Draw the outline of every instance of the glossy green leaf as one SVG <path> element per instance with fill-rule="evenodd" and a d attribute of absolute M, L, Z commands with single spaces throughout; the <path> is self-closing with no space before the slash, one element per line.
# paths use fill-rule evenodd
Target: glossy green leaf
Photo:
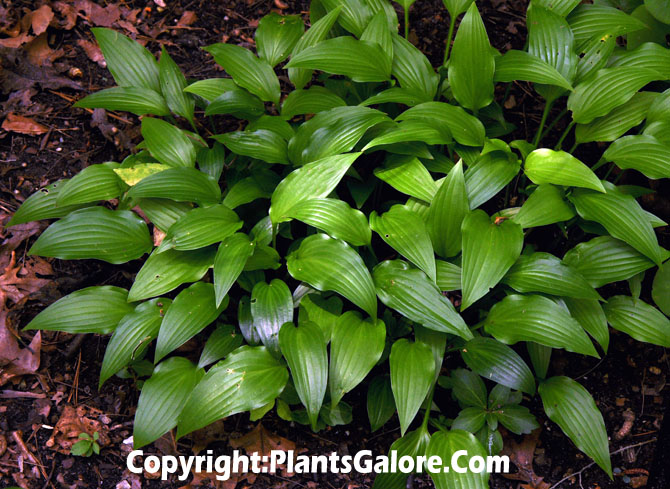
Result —
<path fill-rule="evenodd" d="M 441 291 L 461 290 L 461 268 L 458 266 L 448 262 L 440 260 L 436 260 L 436 264 L 437 278 L 436 282 Z"/>
<path fill-rule="evenodd" d="M 298 115 L 310 114 L 314 114 L 334 108 L 346 105 L 345 101 L 339 96 L 326 88 L 318 86 L 313 86 L 308 89 L 295 90 L 289 93 L 282 103 L 281 116 L 286 119 L 290 119 Z"/>
<path fill-rule="evenodd" d="M 375 137 L 361 149 L 364 151 L 382 146 L 411 142 L 423 142 L 429 145 L 444 145 L 448 144 L 453 140 L 449 131 L 446 127 L 435 127 L 434 122 L 423 121 L 419 120 L 407 120 L 391 126 L 379 135 Z"/>
<path fill-rule="evenodd" d="M 172 168 L 168 165 L 157 163 L 138 163 L 130 167 L 120 167 L 115 164 L 110 168 L 113 168 L 113 172 L 128 186 L 132 186 L 148 176 Z"/>
<path fill-rule="evenodd" d="M 412 343 L 405 339 L 400 339 L 393 343 L 389 359 L 391 378 L 391 384 L 401 426 L 401 435 L 404 435 L 419 410 L 434 381 L 434 361 L 430 347 L 424 343 L 416 342 Z"/>
<path fill-rule="evenodd" d="M 550 183 L 557 185 L 580 187 L 587 188 L 603 192 L 604 190 L 602 184 L 596 175 L 583 163 L 569 153 L 562 151 L 556 151 L 546 148 L 540 148 L 532 152 L 526 159 L 524 166 L 525 173 L 533 183 L 540 184 Z"/>
<path fill-rule="evenodd" d="M 76 102 L 73 107 L 88 108 L 103 108 L 107 110 L 129 112 L 139 116 L 147 114 L 162 116 L 166 116 L 170 114 L 170 110 L 165 100 L 157 91 L 148 88 L 133 86 L 120 86 L 101 90 L 91 94 Z"/>
<path fill-rule="evenodd" d="M 628 296 L 616 296 L 609 299 L 603 307 L 608 321 L 612 327 L 629 335 L 637 340 L 666 347 L 670 346 L 670 320 L 657 309 L 641 300 Z"/>
<path fill-rule="evenodd" d="M 365 215 L 361 212 L 352 208 L 345 202 L 337 199 L 327 198 L 317 198 L 299 202 L 289 210 L 288 217 L 299 220 L 325 232 L 334 238 L 341 239 L 355 246 L 361 246 L 369 244 L 371 239 L 371 232 Z"/>
<path fill-rule="evenodd" d="M 616 46 L 616 36 L 607 34 L 601 37 L 597 37 L 588 42 L 582 50 L 577 66 L 577 70 L 575 82 L 578 83 L 588 79 L 601 69 L 605 68 Z"/>
<path fill-rule="evenodd" d="M 607 320 L 600 302 L 594 299 L 579 299 L 567 297 L 563 299 L 570 313 L 580 324 L 601 346 L 605 352 L 607 352 L 609 343 L 609 333 L 607 325 Z"/>
<path fill-rule="evenodd" d="M 396 410 L 390 382 L 388 376 L 379 376 L 372 379 L 367 392 L 367 410 L 372 432 L 376 431 L 384 425 L 392 416 Z"/>
<path fill-rule="evenodd" d="M 251 314 L 250 297 L 248 296 L 243 296 L 238 303 L 238 324 L 241 332 L 246 342 L 251 345 L 257 345 L 261 342 L 260 337 L 253 323 L 253 318 Z"/>
<path fill-rule="evenodd" d="M 575 444 L 578 448 L 592 458 L 611 478 L 612 472 L 607 433 L 602 415 L 598 409 L 593 399 L 586 389 L 575 381 L 567 377 L 553 377 L 541 383 L 538 390 L 543 402 L 545 412 L 549 418 L 560 426 L 562 430 Z"/>
<path fill-rule="evenodd" d="M 271 353 L 278 354 L 280 346 L 278 336 L 282 324 L 293 321 L 293 302 L 291 293 L 287 286 L 282 280 L 274 279 L 269 284 L 265 282 L 259 282 L 254 286 L 251 296 L 251 312 L 253 319 L 253 324 L 262 342 Z"/>
<path fill-rule="evenodd" d="M 568 80 L 551 65 L 537 57 L 524 51 L 514 50 L 509 50 L 502 56 L 495 58 L 495 67 L 494 82 L 510 82 L 520 80 L 550 85 L 554 85 L 568 90 L 572 90 L 572 86 Z"/>
<path fill-rule="evenodd" d="M 106 334 L 114 331 L 120 321 L 128 314 L 134 311 L 135 306 L 127 301 L 128 297 L 128 290 L 113 286 L 93 286 L 76 291 L 60 299 L 43 310 L 24 328 L 54 331 L 64 331 L 72 334 L 89 333 Z"/>
<path fill-rule="evenodd" d="M 114 170 L 119 167 L 117 163 L 109 163 L 92 165 L 84 169 L 61 186 L 56 199 L 56 206 L 61 207 L 72 206 L 78 204 L 83 204 L 103 200 L 110 200 L 120 196 L 126 187 L 122 180 L 118 177 Z"/>
<path fill-rule="evenodd" d="M 315 323 L 305 322 L 296 328 L 292 323 L 286 322 L 279 331 L 279 344 L 281 351 L 288 363 L 297 393 L 306 409 L 313 430 L 317 431 L 317 421 L 326 391 L 328 378 L 328 356 L 326 346 L 321 329 Z"/>
<path fill-rule="evenodd" d="M 222 301 L 243 270 L 247 259 L 252 255 L 255 248 L 255 243 L 251 241 L 247 235 L 242 233 L 237 233 L 228 237 L 220 244 L 214 260 L 213 272 L 216 301 L 217 307 Z"/>
<path fill-rule="evenodd" d="M 454 396 L 459 400 L 462 405 L 471 406 L 475 406 L 481 408 L 486 408 L 487 404 L 487 395 L 486 386 L 478 374 L 466 369 L 455 369 L 451 375 L 451 384 Z"/>
<path fill-rule="evenodd" d="M 430 436 L 427 427 L 421 426 L 419 428 L 407 433 L 393 442 L 389 449 L 392 458 L 394 453 L 398 460 L 402 457 L 411 457 L 415 459 L 426 454 L 426 449 L 430 440 Z M 375 478 L 372 489 L 405 489 L 407 486 L 407 481 L 409 474 L 399 471 L 394 472 L 380 472 Z"/>
<path fill-rule="evenodd" d="M 648 178 L 653 179 L 670 178 L 670 147 L 652 136 L 646 135 L 632 135 L 625 136 L 613 142 L 602 157 L 608 161 L 613 161 L 620 169 L 634 169 L 642 173 Z"/>
<path fill-rule="evenodd" d="M 497 223 L 491 221 L 490 217 L 482 210 L 475 210 L 466 216 L 462 225 L 462 278 L 463 300 L 461 310 L 465 309 L 482 297 L 501 280 L 520 255 L 523 244 L 523 231 L 519 225 L 508 220 Z"/>
<path fill-rule="evenodd" d="M 338 296 L 334 295 L 326 299 L 317 293 L 311 293 L 302 298 L 300 302 L 299 317 L 299 324 L 306 320 L 315 323 L 322 329 L 324 336 L 326 342 L 330 341 L 332 331 L 341 316 L 343 305 L 342 301 Z"/>
<path fill-rule="evenodd" d="M 481 156 L 474 165 L 470 166 L 464 175 L 467 193 L 470 209 L 475 209 L 489 200 L 504 188 L 512 179 L 518 175 L 520 168 L 520 161 L 501 151 L 492 151 Z"/>
<path fill-rule="evenodd" d="M 473 337 L 469 330 L 463 319 L 455 310 L 452 304 L 428 278 L 423 272 L 400 260 L 387 260 L 376 266 L 373 273 L 377 294 L 383 303 L 409 319 L 435 331 L 458 335 L 467 340 Z"/>
<path fill-rule="evenodd" d="M 645 0 L 644 3 L 648 11 L 659 21 L 665 24 L 670 24 L 670 2 L 667 0 Z"/>
<path fill-rule="evenodd" d="M 616 37 L 645 28 L 645 25 L 639 20 L 616 8 L 605 5 L 590 5 L 582 4 L 572 11 L 568 18 L 569 24 L 578 45 L 583 44 L 596 37 L 608 34 L 612 35 Z"/>
<path fill-rule="evenodd" d="M 233 153 L 247 156 L 264 161 L 268 163 L 275 163 L 288 164 L 287 153 L 287 142 L 276 132 L 264 129 L 260 129 L 253 131 L 243 131 L 231 132 L 214 136 L 213 138 L 224 145 Z"/>
<path fill-rule="evenodd" d="M 300 16 L 294 15 L 288 15 L 284 16 L 272 12 L 260 19 L 255 35 L 256 45 L 259 57 L 269 63 L 273 67 L 288 57 L 296 44 L 304 32 L 304 25 Z"/>
<path fill-rule="evenodd" d="M 423 120 L 447 126 L 456 141 L 461 144 L 468 146 L 480 146 L 484 145 L 485 131 L 483 124 L 475 117 L 469 114 L 460 107 L 442 102 L 438 102 L 433 101 L 419 104 L 414 106 L 400 114 L 396 119 L 399 121 L 416 119 Z"/>
<path fill-rule="evenodd" d="M 168 199 L 152 198 L 139 199 L 138 203 L 140 208 L 151 222 L 162 231 L 167 231 L 171 225 L 193 208 L 192 204 L 187 202 L 176 202 Z"/>
<path fill-rule="evenodd" d="M 188 93 L 192 93 L 210 102 L 228 91 L 239 89 L 239 88 L 232 79 L 226 78 L 211 78 L 194 82 L 185 87 L 184 91 Z"/>
<path fill-rule="evenodd" d="M 32 221 L 47 219 L 59 218 L 65 216 L 71 212 L 86 206 L 85 204 L 72 205 L 66 206 L 57 206 L 56 204 L 60 190 L 69 180 L 65 179 L 54 182 L 47 186 L 36 191 L 25 200 L 13 215 L 11 219 L 5 226 L 9 227 Z"/>
<path fill-rule="evenodd" d="M 431 202 L 437 190 L 437 186 L 428 171 L 418 158 L 412 156 L 396 155 L 392 155 L 387 158 L 384 166 L 375 168 L 374 175 L 399 191 L 427 202 Z"/>
<path fill-rule="evenodd" d="M 567 221 L 573 218 L 576 214 L 574 210 L 565 198 L 564 192 L 559 187 L 549 184 L 541 184 L 534 191 L 522 206 L 519 211 L 512 219 L 523 228 L 549 225 L 554 223 Z"/>
<path fill-rule="evenodd" d="M 500 341 L 506 344 L 514 344 L 520 341 L 530 341 L 554 348 L 562 348 L 577 353 L 598 357 L 596 351 L 588 337 L 578 322 L 563 308 L 550 299 L 537 295 L 509 295 L 492 307 L 485 321 L 485 327 L 486 331 Z"/>
<path fill-rule="evenodd" d="M 393 61 L 391 74 L 397 79 L 400 87 L 421 95 L 422 101 L 429 101 L 433 99 L 437 90 L 439 81 L 439 77 L 424 54 L 417 48 L 407 40 L 396 34 L 392 36 L 393 48 Z"/>
<path fill-rule="evenodd" d="M 654 277 L 651 294 L 654 302 L 658 307 L 666 316 L 670 316 L 670 262 L 665 262 L 657 271 Z"/>
<path fill-rule="evenodd" d="M 440 457 L 442 461 L 449 461 L 452 465 L 447 473 L 441 470 L 429 475 L 435 484 L 436 489 L 488 489 L 489 472 L 484 471 L 477 473 L 467 470 L 469 457 L 479 456 L 485 458 L 488 454 L 484 448 L 474 435 L 463 430 L 453 429 L 449 431 L 438 431 L 432 435 L 426 451 L 428 457 L 435 456 Z M 456 459 L 461 471 L 455 470 L 453 456 L 460 451 L 466 452 Z"/>
<path fill-rule="evenodd" d="M 359 38 L 362 41 L 366 41 L 376 43 L 383 49 L 389 60 L 393 60 L 394 47 L 392 37 L 392 29 L 389 29 L 389 25 L 385 10 L 380 10 L 375 14 L 374 14 Z"/>
<path fill-rule="evenodd" d="M 152 242 L 147 226 L 141 218 L 131 211 L 114 211 L 98 206 L 75 211 L 50 226 L 40 236 L 30 249 L 28 254 L 52 257 L 68 260 L 94 258 L 114 264 L 124 263 L 138 258 L 152 250 Z"/>
<path fill-rule="evenodd" d="M 264 103 L 256 96 L 243 89 L 236 88 L 223 93 L 210 102 L 205 111 L 206 116 L 229 114 L 235 117 L 243 119 L 253 119 L 262 115 L 265 111 Z"/>
<path fill-rule="evenodd" d="M 322 0 L 322 4 L 328 11 L 332 11 L 341 7 L 340 15 L 337 22 L 344 28 L 356 36 L 360 36 L 364 30 L 370 19 L 372 12 L 365 1 L 359 0 Z"/>
<path fill-rule="evenodd" d="M 193 209 L 177 220 L 169 229 L 161 244 L 158 248 L 158 253 L 173 248 L 179 250 L 192 250 L 204 247 L 214 243 L 220 242 L 240 229 L 243 224 L 237 214 L 221 203 L 210 207 Z"/>
<path fill-rule="evenodd" d="M 174 167 L 193 167 L 195 162 L 196 152 L 191 140 L 178 128 L 160 119 L 152 118 L 142 118 L 142 136 L 147 147 L 153 156 L 161 163 Z"/>
<path fill-rule="evenodd" d="M 535 418 L 525 406 L 515 405 L 510 405 L 502 406 L 497 414 L 497 418 L 504 427 L 518 435 L 525 434 L 529 434 L 540 426 Z"/>
<path fill-rule="evenodd" d="M 577 5 L 579 5 L 581 0 L 535 0 L 536 4 L 541 6 L 563 17 L 567 16 Z"/>
<path fill-rule="evenodd" d="M 142 198 L 146 197 L 170 199 L 176 201 L 195 202 L 201 204 L 211 204 L 218 203 L 221 199 L 221 191 L 218 183 L 210 176 L 193 168 L 173 168 L 149 176 L 143 179 L 131 188 L 127 195 L 136 198 Z"/>
<path fill-rule="evenodd" d="M 297 249 L 290 254 L 287 259 L 287 268 L 293 278 L 303 281 L 320 291 L 331 290 L 343 296 L 364 310 L 372 317 L 377 317 L 377 301 L 375 293 L 375 287 L 369 272 L 360 256 L 350 247 L 346 243 L 323 234 L 317 234 L 305 238 Z"/>
<path fill-rule="evenodd" d="M 172 112 L 189 120 L 193 126 L 194 98 L 184 91 L 187 85 L 186 79 L 175 62 L 172 59 L 163 45 L 159 65 L 159 77 L 161 92 L 165 98 L 168 106 Z"/>

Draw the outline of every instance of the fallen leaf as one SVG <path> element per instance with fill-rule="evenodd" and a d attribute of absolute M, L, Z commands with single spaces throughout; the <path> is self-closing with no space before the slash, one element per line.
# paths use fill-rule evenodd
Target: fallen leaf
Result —
<path fill-rule="evenodd" d="M 181 16 L 176 25 L 178 27 L 184 27 L 192 25 L 197 19 L 197 14 L 193 11 L 185 10 Z"/>
<path fill-rule="evenodd" d="M 506 437 L 502 454 L 508 456 L 518 469 L 517 473 L 507 473 L 502 475 L 508 479 L 517 480 L 526 482 L 528 484 L 520 484 L 525 489 L 549 489 L 550 485 L 543 481 L 543 477 L 538 476 L 534 471 L 533 466 L 533 460 L 541 429 L 539 428 L 524 437 L 521 443 L 517 443 L 512 437 Z"/>
<path fill-rule="evenodd" d="M 56 1 L 51 4 L 53 9 L 61 15 L 62 19 L 57 20 L 58 28 L 65 30 L 70 30 L 75 27 L 77 18 L 77 12 L 72 4 L 64 1 Z"/>
<path fill-rule="evenodd" d="M 110 4 L 105 7 L 98 5 L 90 0 L 75 0 L 75 8 L 78 12 L 82 12 L 84 13 L 83 17 L 90 21 L 94 26 L 109 27 L 120 19 L 121 13 L 118 4 Z"/>
<path fill-rule="evenodd" d="M 39 66 L 51 66 L 55 60 L 63 56 L 64 50 L 60 49 L 54 50 L 48 45 L 47 38 L 47 34 L 43 33 L 28 43 L 24 48 L 27 52 L 29 61 L 33 64 Z"/>
<path fill-rule="evenodd" d="M 30 135 L 40 135 L 45 133 L 49 130 L 47 127 L 34 121 L 27 117 L 10 112 L 3 122 L 1 128 L 7 131 Z"/>
<path fill-rule="evenodd" d="M 96 419 L 102 412 L 94 408 L 84 405 L 80 405 L 75 408 L 67 404 L 63 409 L 61 416 L 54 429 L 51 436 L 46 442 L 46 446 L 58 452 L 66 455 L 70 453 L 71 446 L 78 441 L 78 438 L 81 433 L 86 433 L 92 437 L 96 431 L 99 435 L 98 444 L 102 447 L 106 446 L 110 444 L 110 439 L 108 434 L 109 428 Z"/>
<path fill-rule="evenodd" d="M 88 58 L 93 62 L 97 63 L 100 67 L 105 68 L 106 64 L 103 54 L 98 45 L 90 41 L 82 39 L 77 40 L 77 45 L 81 47 L 85 52 Z"/>
<path fill-rule="evenodd" d="M 260 422 L 254 429 L 245 435 L 239 438 L 230 440 L 229 443 L 233 449 L 243 449 L 249 454 L 256 452 L 263 456 L 269 456 L 272 450 L 280 450 L 284 451 L 295 450 L 295 443 L 285 438 L 274 434 L 268 431 Z"/>
<path fill-rule="evenodd" d="M 54 16 L 54 13 L 49 5 L 45 4 L 39 8 L 27 14 L 22 22 L 26 22 L 29 21 L 32 28 L 33 33 L 37 36 L 45 32 Z"/>

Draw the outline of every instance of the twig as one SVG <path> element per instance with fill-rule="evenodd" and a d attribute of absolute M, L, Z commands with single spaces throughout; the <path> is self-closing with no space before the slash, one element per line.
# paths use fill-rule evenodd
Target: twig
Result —
<path fill-rule="evenodd" d="M 82 333 L 75 335 L 75 336 L 70 343 L 65 351 L 64 355 L 66 359 L 70 359 L 78 352 L 81 345 L 86 336 Z"/>
<path fill-rule="evenodd" d="M 25 459 L 32 464 L 38 467 L 38 469 L 44 478 L 47 479 L 47 475 L 45 469 L 43 465 L 36 456 L 32 454 L 26 445 L 22 438 L 22 431 L 14 431 L 10 434 L 12 438 L 21 452 Z"/>

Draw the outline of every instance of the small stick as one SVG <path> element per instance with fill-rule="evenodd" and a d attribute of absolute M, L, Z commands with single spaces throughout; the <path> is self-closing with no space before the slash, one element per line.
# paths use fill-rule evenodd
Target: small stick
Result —
<path fill-rule="evenodd" d="M 22 432 L 17 430 L 12 432 L 11 436 L 14 441 L 24 457 L 32 464 L 38 467 L 40 472 L 45 479 L 47 479 L 47 475 L 43 465 L 30 451 L 26 445 L 22 438 Z"/>

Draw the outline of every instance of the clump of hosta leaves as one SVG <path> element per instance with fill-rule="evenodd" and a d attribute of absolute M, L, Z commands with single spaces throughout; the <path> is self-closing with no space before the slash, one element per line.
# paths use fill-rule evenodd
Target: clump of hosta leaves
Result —
<path fill-rule="evenodd" d="M 483 454 L 502 450 L 499 426 L 523 435 L 539 425 L 523 400 L 539 394 L 547 416 L 611 477 L 608 438 L 603 419 L 590 394 L 576 380 L 551 374 L 553 349 L 597 358 L 607 353 L 610 326 L 641 341 L 670 347 L 670 253 L 659 245 L 655 229 L 667 224 L 641 207 L 637 199 L 650 189 L 616 183 L 612 167 L 653 179 L 670 178 L 670 51 L 664 43 L 669 21 L 660 2 L 649 1 L 629 13 L 610 6 L 533 0 L 528 9 L 527 50 L 499 53 L 492 48 L 475 2 L 444 0 L 451 20 L 443 67 L 433 67 L 419 50 L 399 34 L 394 8 L 385 0 L 322 0 L 312 5 L 309 29 L 300 17 L 271 14 L 261 19 L 256 35 L 256 52 L 228 43 L 205 47 L 227 77 L 187 81 L 164 48 L 159 61 L 141 45 L 109 29 L 93 30 L 117 86 L 88 95 L 77 106 L 130 112 L 141 117 L 142 143 L 124 161 L 91 165 L 70 180 L 61 180 L 27 198 L 9 224 L 54 219 L 29 252 L 62 259 L 96 259 L 115 264 L 136 260 L 137 273 L 130 290 L 110 285 L 89 287 L 66 296 L 42 311 L 26 328 L 111 335 L 103 361 L 100 385 L 116 374 L 141 380 L 141 389 L 134 427 L 134 447 L 144 446 L 176 427 L 179 438 L 222 418 L 247 411 L 255 421 L 274 409 L 280 418 L 318 429 L 352 422 L 351 391 L 365 390 L 371 430 L 399 423 L 402 437 L 391 446 L 402 455 L 439 455 L 446 459 L 455 448 Z M 512 127 L 494 96 L 496 83 L 529 81 L 547 104 L 539 127 L 528 127 L 529 141 L 507 139 Z M 567 127 L 555 149 L 541 145 L 557 121 L 549 121 L 553 105 L 567 105 Z M 579 160 L 573 149 L 588 142 L 606 143 L 601 159 Z M 212 135 L 208 119 L 235 118 L 244 129 Z M 462 408 L 455 420 L 431 410 L 434 395 Z M 569 250 L 535 237 L 557 229 L 571 244 Z M 601 286 L 627 281 L 631 293 L 606 297 Z M 403 474 L 383 474 L 378 481 L 404 487 Z M 485 488 L 488 478 L 477 475 L 458 487 Z M 203 346 L 198 355 L 178 349 L 195 338 Z M 435 476 L 437 487 L 451 487 L 453 473 Z M 655 273 L 650 303 L 642 278 Z M 281 92 L 278 74 L 290 80 L 293 90 Z M 445 372 L 444 357 L 465 367 Z"/>

